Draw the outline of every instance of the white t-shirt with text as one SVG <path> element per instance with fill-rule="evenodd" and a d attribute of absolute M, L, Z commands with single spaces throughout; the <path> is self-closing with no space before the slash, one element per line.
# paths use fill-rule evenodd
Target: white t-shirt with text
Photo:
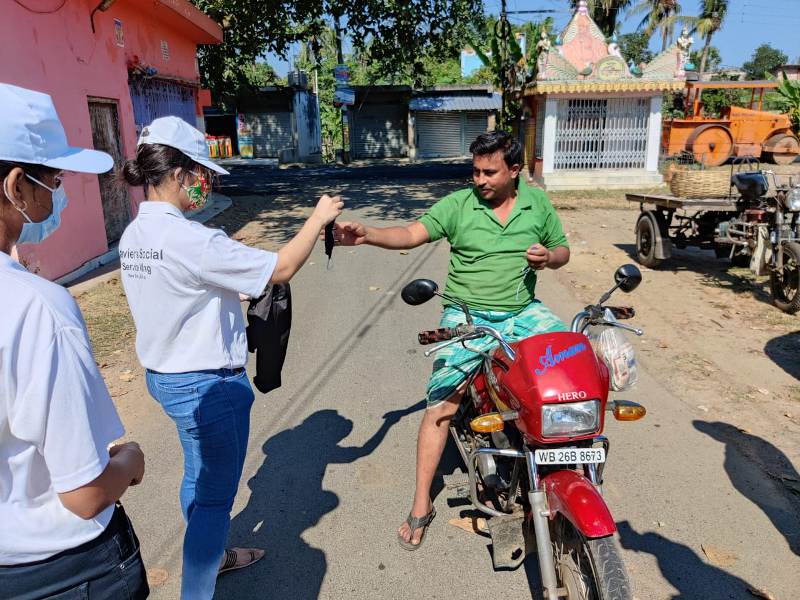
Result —
<path fill-rule="evenodd" d="M 41 560 L 94 539 L 104 531 L 113 513 L 113 504 L 93 519 L 84 520 L 65 508 L 56 494 L 74 490 L 94 480 L 103 472 L 109 461 L 108 445 L 123 435 L 124 430 L 95 362 L 84 322 L 76 303 L 64 288 L 30 273 L 5 253 L 0 252 L 0 313 L 2 320 L 0 331 L 0 565 L 11 565 Z"/>
<path fill-rule="evenodd" d="M 119 244 L 122 281 L 137 330 L 136 349 L 141 364 L 147 369 L 165 373 L 176 373 L 212 369 L 244 367 L 247 360 L 247 344 L 244 319 L 238 293 L 253 297 L 263 294 L 277 263 L 277 254 L 247 246 L 231 239 L 223 232 L 186 219 L 179 209 L 167 202 L 147 201 L 140 204 L 138 216 L 126 229 Z"/>

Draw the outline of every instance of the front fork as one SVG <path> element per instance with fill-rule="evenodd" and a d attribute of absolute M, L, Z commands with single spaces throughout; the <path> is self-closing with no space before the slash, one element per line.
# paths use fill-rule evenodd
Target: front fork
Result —
<path fill-rule="evenodd" d="M 544 600 L 559 600 L 561 590 L 558 586 L 549 524 L 550 514 L 546 493 L 540 479 L 535 459 L 534 451 L 526 447 L 524 451 L 509 449 L 479 448 L 471 452 L 466 462 L 469 476 L 471 502 L 479 510 L 491 516 L 498 517 L 506 516 L 506 514 L 485 505 L 478 496 L 476 465 L 477 459 L 481 454 L 525 460 L 530 486 L 528 496 L 535 535 L 537 552 L 543 589 Z M 598 468 L 593 464 L 588 466 L 588 477 L 601 493 L 602 475 L 602 465 Z M 601 443 L 608 454 L 608 439 L 604 436 L 597 436 L 595 443 Z M 465 454 L 459 443 L 460 450 Z"/>
<path fill-rule="evenodd" d="M 491 516 L 498 517 L 506 516 L 506 514 L 485 505 L 479 498 L 477 487 L 477 476 L 475 464 L 479 455 L 484 454 L 508 458 L 525 459 L 531 489 L 528 494 L 531 510 L 536 542 L 537 552 L 543 588 L 544 600 L 558 600 L 558 588 L 551 542 L 549 523 L 550 512 L 548 507 L 546 495 L 540 481 L 533 451 L 526 448 L 525 452 L 511 449 L 479 448 L 470 453 L 467 463 L 470 486 L 470 497 L 473 505 L 479 510 Z"/>
<path fill-rule="evenodd" d="M 539 478 L 533 451 L 526 449 L 525 456 L 531 488 L 528 494 L 535 534 L 537 551 L 543 588 L 543 595 L 545 600 L 556 600 L 559 596 L 549 524 L 550 511 L 547 502 L 547 497 Z"/>

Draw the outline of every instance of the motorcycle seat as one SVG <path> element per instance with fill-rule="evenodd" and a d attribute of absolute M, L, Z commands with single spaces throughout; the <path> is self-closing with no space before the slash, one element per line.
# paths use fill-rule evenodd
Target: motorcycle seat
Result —
<path fill-rule="evenodd" d="M 733 174 L 731 178 L 731 183 L 735 186 L 742 197 L 746 200 L 755 200 L 765 195 L 769 188 L 767 179 L 762 171 L 749 171 Z"/>

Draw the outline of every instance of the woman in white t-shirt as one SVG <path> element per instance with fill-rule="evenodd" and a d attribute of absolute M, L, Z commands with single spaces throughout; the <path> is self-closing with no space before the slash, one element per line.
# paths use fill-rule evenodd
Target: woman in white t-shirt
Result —
<path fill-rule="evenodd" d="M 276 253 L 252 248 L 228 238 L 222 230 L 212 229 L 185 218 L 184 211 L 203 206 L 208 198 L 212 173 L 228 173 L 210 160 L 203 134 L 177 117 L 164 117 L 143 128 L 135 159 L 126 162 L 122 174 L 130 186 L 144 186 L 147 200 L 141 204 L 136 219 L 126 228 L 119 245 L 122 280 L 137 330 L 136 351 L 145 370 L 149 392 L 176 425 L 184 455 L 184 474 L 179 496 L 186 525 L 183 549 L 182 599 L 199 600 L 212 598 L 218 573 L 247 566 L 263 557 L 263 549 L 225 549 L 230 521 L 230 513 L 241 476 L 248 441 L 250 410 L 255 397 L 244 369 L 247 359 L 247 342 L 239 294 L 257 298 L 270 283 L 287 283 L 306 261 L 323 228 L 341 213 L 341 199 L 323 196 L 299 233 Z"/>
<path fill-rule="evenodd" d="M 149 591 L 135 533 L 118 500 L 130 485 L 138 484 L 144 475 L 144 457 L 136 442 L 107 447 L 125 433 L 94 359 L 85 325 L 75 301 L 65 289 L 29 272 L 10 256 L 15 245 L 41 242 L 58 228 L 67 201 L 61 180 L 63 171 L 102 173 L 113 167 L 112 157 L 102 152 L 70 147 L 49 95 L 0 83 L 0 291 L 0 534 L 0 598 L 27 600 L 46 598 L 145 599 Z"/>

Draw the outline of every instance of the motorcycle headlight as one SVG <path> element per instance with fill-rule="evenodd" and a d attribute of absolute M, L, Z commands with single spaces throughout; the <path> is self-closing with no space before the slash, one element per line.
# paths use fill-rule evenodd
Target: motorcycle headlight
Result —
<path fill-rule="evenodd" d="M 794 212 L 800 211 L 800 187 L 795 187 L 790 190 L 785 197 L 784 204 L 787 210 Z"/>
<path fill-rule="evenodd" d="M 542 407 L 542 436 L 552 438 L 583 435 L 598 431 L 600 422 L 600 400 L 591 400 L 571 403 L 555 404 L 547 404 Z"/>

